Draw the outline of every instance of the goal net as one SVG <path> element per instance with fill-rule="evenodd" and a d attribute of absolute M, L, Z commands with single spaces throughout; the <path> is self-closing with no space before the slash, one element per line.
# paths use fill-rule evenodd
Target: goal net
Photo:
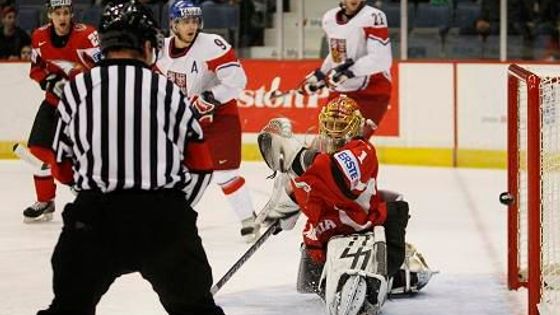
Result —
<path fill-rule="evenodd" d="M 528 287 L 529 315 L 545 315 L 560 314 L 560 81 L 558 77 L 541 76 L 516 65 L 510 65 L 508 73 L 508 189 L 513 201 L 509 206 L 508 221 L 508 288 L 513 289 Z"/>

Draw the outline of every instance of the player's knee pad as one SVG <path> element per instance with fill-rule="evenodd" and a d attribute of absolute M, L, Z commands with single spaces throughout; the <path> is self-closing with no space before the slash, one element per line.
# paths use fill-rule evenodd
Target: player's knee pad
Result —
<path fill-rule="evenodd" d="M 392 295 L 413 294 L 417 293 L 428 284 L 433 275 L 437 273 L 430 269 L 423 256 L 412 244 L 408 243 L 406 245 L 406 253 L 405 260 L 399 271 L 390 281 L 390 292 Z"/>
<path fill-rule="evenodd" d="M 214 171 L 213 177 L 215 181 L 222 189 L 225 194 L 228 195 L 234 194 L 236 192 L 245 184 L 245 179 L 239 175 L 239 168 L 234 170 L 230 170 Z"/>
<path fill-rule="evenodd" d="M 39 146 L 29 146 L 29 151 L 36 157 L 46 164 L 44 164 L 40 167 L 34 169 L 33 174 L 37 177 L 49 177 L 53 174 L 51 172 L 50 163 L 54 163 L 53 159 L 52 154 L 49 149 Z"/>
<path fill-rule="evenodd" d="M 236 170 L 223 170 L 215 171 L 213 175 L 213 179 L 215 183 L 221 186 L 226 185 L 232 181 L 240 177 L 239 173 L 239 169 L 234 169 Z"/>
<path fill-rule="evenodd" d="M 335 237 L 328 242 L 327 258 L 321 279 L 320 286 L 324 285 L 325 301 L 329 314 L 334 315 L 344 314 L 349 315 L 360 314 L 364 312 L 368 314 L 378 314 L 386 298 L 387 292 L 387 283 L 386 279 L 387 269 L 385 235 L 383 226 L 376 226 L 373 232 L 362 234 L 355 234 L 348 236 Z"/>

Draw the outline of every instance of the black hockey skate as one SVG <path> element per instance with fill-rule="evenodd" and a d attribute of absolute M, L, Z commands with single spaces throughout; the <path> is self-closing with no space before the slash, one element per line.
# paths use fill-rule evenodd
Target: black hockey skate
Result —
<path fill-rule="evenodd" d="M 32 205 L 24 210 L 23 213 L 24 219 L 24 223 L 34 223 L 47 222 L 52 220 L 54 211 L 55 211 L 55 205 L 53 200 L 46 202 L 36 202 Z"/>

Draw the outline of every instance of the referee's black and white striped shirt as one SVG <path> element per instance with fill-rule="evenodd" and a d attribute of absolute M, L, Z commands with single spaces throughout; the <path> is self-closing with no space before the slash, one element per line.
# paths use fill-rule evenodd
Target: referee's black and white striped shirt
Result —
<path fill-rule="evenodd" d="M 179 88 L 163 76 L 152 71 L 139 61 L 110 59 L 103 61 L 89 72 L 79 75 L 65 86 L 58 108 L 59 120 L 53 146 L 58 162 L 71 157 L 73 166 L 75 187 L 78 191 L 90 190 L 99 191 L 103 193 L 122 190 L 155 190 L 165 188 L 174 188 L 197 187 L 203 190 L 210 179 L 192 175 L 183 163 L 185 149 L 189 141 L 202 141 L 203 137 L 202 130 L 200 126 Z M 193 183 L 198 180 L 204 183 Z"/>

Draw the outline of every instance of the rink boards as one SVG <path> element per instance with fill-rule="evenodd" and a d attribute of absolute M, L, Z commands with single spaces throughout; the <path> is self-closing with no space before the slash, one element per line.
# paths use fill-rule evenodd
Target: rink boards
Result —
<path fill-rule="evenodd" d="M 381 162 L 385 163 L 404 164 L 503 168 L 505 164 L 506 134 L 506 89 L 507 63 L 465 62 L 396 62 L 392 70 L 394 86 L 391 107 L 374 141 L 377 145 Z M 256 145 L 256 133 L 271 117 L 284 116 L 293 120 L 296 130 L 304 139 L 314 132 L 317 112 L 328 96 L 326 91 L 314 97 L 300 96 L 295 90 L 305 75 L 320 65 L 320 60 L 295 61 L 243 60 L 249 81 L 248 87 L 240 96 L 239 109 L 244 133 L 243 160 L 255 160 L 260 159 Z M 0 94 L 2 98 L 0 109 L 0 158 L 13 158 L 11 148 L 14 142 L 25 142 L 35 114 L 43 94 L 37 85 L 28 78 L 29 65 L 22 63 L 0 63 Z M 529 65 L 533 70 L 560 74 L 560 65 Z M 275 98 L 273 91 L 286 94 Z"/>

